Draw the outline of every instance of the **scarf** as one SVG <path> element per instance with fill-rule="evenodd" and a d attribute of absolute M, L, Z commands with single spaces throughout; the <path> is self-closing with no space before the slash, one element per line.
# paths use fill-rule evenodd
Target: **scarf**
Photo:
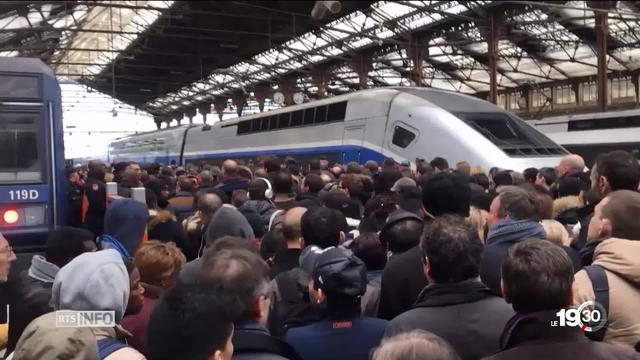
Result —
<path fill-rule="evenodd" d="M 534 239 L 543 239 L 547 237 L 542 226 L 537 222 L 530 220 L 516 220 L 508 219 L 499 223 L 489 230 L 486 242 L 487 246 L 497 245 L 502 243 L 517 242 L 515 241 Z"/>
<path fill-rule="evenodd" d="M 28 271 L 28 276 L 36 280 L 46 283 L 50 283 L 52 284 L 59 270 L 58 266 L 52 263 L 46 261 L 44 257 L 40 255 L 34 255 L 32 259 L 31 265 Z"/>
<path fill-rule="evenodd" d="M 116 251 L 125 259 L 130 259 L 131 257 L 129 253 L 125 247 L 117 240 L 111 236 L 106 234 L 102 234 L 98 239 L 97 244 L 100 249 L 112 249 Z"/>

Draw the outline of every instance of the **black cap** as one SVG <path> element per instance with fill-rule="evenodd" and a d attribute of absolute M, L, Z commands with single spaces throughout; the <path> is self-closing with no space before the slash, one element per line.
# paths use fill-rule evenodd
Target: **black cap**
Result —
<path fill-rule="evenodd" d="M 314 280 L 316 287 L 322 289 L 328 296 L 357 297 L 364 294 L 367 286 L 367 272 L 366 267 L 363 261 L 354 255 L 352 251 L 341 247 L 333 247 L 323 250 L 315 246 L 306 247 L 302 253 L 299 260 L 302 269 L 310 274 Z"/>

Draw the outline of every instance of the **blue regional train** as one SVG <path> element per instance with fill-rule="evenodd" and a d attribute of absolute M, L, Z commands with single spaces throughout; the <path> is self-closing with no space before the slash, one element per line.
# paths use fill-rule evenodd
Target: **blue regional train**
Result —
<path fill-rule="evenodd" d="M 51 69 L 37 58 L 0 58 L 0 231 L 15 249 L 25 250 L 42 246 L 49 231 L 63 222 L 64 199 L 64 152 L 62 122 L 61 91 L 58 83 Z"/>
<path fill-rule="evenodd" d="M 276 110 L 216 123 L 212 126 L 194 125 L 179 126 L 122 138 L 110 144 L 109 159 L 114 162 L 131 160 L 145 163 L 158 162 L 166 164 L 173 159 L 182 164 L 205 162 L 216 164 L 227 158 L 251 158 L 263 154 L 282 156 L 291 155 L 303 163 L 322 155 L 331 162 L 364 162 L 368 160 L 382 161 L 387 156 L 399 161 L 414 161 L 418 158 L 444 157 L 451 163 L 464 160 L 487 169 L 495 166 L 517 170 L 529 167 L 555 166 L 566 150 L 517 117 L 490 103 L 468 95 L 429 88 L 391 87 L 365 90 Z"/>

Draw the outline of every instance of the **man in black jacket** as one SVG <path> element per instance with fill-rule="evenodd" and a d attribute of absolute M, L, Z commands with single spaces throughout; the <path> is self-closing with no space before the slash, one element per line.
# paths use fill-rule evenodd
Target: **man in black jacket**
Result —
<path fill-rule="evenodd" d="M 428 283 L 422 270 L 423 256 L 419 246 L 415 246 L 399 255 L 394 255 L 385 268 L 382 275 L 380 306 L 378 316 L 384 319 L 390 320 L 407 310 L 414 304 L 419 293 Z M 471 193 L 468 183 L 465 177 L 445 172 L 441 172 L 427 179 L 423 185 L 422 201 L 424 206 L 423 217 L 427 220 L 424 226 L 428 226 L 428 219 L 447 214 L 456 214 L 464 217 L 468 217 Z"/>
<path fill-rule="evenodd" d="M 478 278 L 480 258 L 483 246 L 476 230 L 466 223 L 461 216 L 447 215 L 434 219 L 425 232 L 421 244 L 423 259 L 424 273 L 430 284 L 423 289 L 412 309 L 400 315 L 392 320 L 385 331 L 385 338 L 418 329 L 431 332 L 448 341 L 463 359 L 477 359 L 495 352 L 498 348 L 500 334 L 507 321 L 514 313 L 503 299 L 494 295 Z"/>
<path fill-rule="evenodd" d="M 639 359 L 638 354 L 630 347 L 616 346 L 602 342 L 592 342 L 583 333 L 580 326 L 553 326 L 553 322 L 558 325 L 560 310 L 571 307 L 573 295 L 572 285 L 574 279 L 572 263 L 562 248 L 547 241 L 526 241 L 512 247 L 502 267 L 503 278 L 502 283 L 503 293 L 506 301 L 512 304 L 517 313 L 507 324 L 500 340 L 500 352 L 489 358 L 493 360 L 566 359 Z"/>
<path fill-rule="evenodd" d="M 236 304 L 239 308 L 237 317 L 234 319 L 235 329 L 232 340 L 234 349 L 233 360 L 257 359 L 269 360 L 300 359 L 299 355 L 285 342 L 275 337 L 272 337 L 266 327 L 267 319 L 269 315 L 270 305 L 268 275 L 268 266 L 256 253 L 243 249 L 226 249 L 218 252 L 211 257 L 206 258 L 201 269 L 200 278 L 202 284 L 220 290 L 224 296 L 229 296 L 236 299 Z"/>
<path fill-rule="evenodd" d="M 104 217 L 106 210 L 107 201 L 106 196 L 106 186 L 104 182 L 106 167 L 101 161 L 91 161 L 88 165 L 88 177 L 85 183 L 84 193 L 88 203 L 88 208 L 84 220 L 84 222 L 88 229 L 93 233 L 94 237 L 98 237 L 102 235 L 104 231 Z"/>
<path fill-rule="evenodd" d="M 63 227 L 50 233 L 47 240 L 44 257 L 40 255 L 34 255 L 29 269 L 22 273 L 10 300 L 10 322 L 7 347 L 7 353 L 12 353 L 23 331 L 30 322 L 40 316 L 54 310 L 49 304 L 51 297 L 53 282 L 59 269 L 74 258 L 82 253 L 89 251 L 95 251 L 96 247 L 91 232 L 84 229 Z"/>

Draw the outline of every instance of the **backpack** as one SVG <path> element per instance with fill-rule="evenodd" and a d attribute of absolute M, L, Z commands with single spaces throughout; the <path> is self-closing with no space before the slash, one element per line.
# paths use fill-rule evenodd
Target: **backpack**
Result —
<path fill-rule="evenodd" d="M 318 314 L 312 306 L 309 297 L 308 288 L 302 284 L 308 284 L 308 277 L 301 268 L 295 268 L 288 271 L 282 272 L 275 277 L 274 281 L 282 300 L 277 303 L 272 312 L 270 318 L 270 329 L 273 336 L 281 336 L 285 334 L 287 329 L 291 327 L 301 326 L 319 320 Z"/>
<path fill-rule="evenodd" d="M 112 338 L 105 338 L 97 341 L 98 348 L 99 354 L 99 359 L 103 360 L 113 353 L 123 348 L 128 347 L 128 345 L 116 339 Z"/>
<path fill-rule="evenodd" d="M 601 266 L 595 265 L 591 265 L 589 266 L 583 267 L 592 284 L 593 289 L 595 296 L 595 301 L 603 306 L 606 315 L 608 318 L 609 310 L 609 289 L 607 276 L 605 271 Z M 595 332 L 587 332 L 586 334 L 591 340 L 598 341 L 603 341 L 607 329 L 608 319 L 602 328 Z"/>

